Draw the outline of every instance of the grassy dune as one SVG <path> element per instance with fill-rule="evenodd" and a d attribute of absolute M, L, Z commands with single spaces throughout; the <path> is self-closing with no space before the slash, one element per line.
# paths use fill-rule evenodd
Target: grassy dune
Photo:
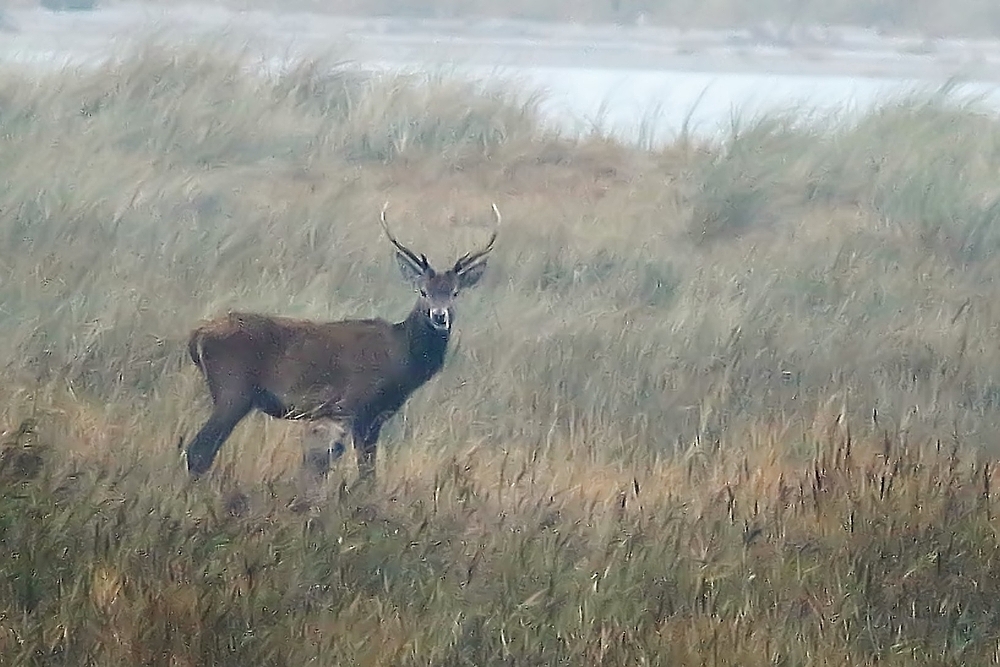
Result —
<path fill-rule="evenodd" d="M 942 95 L 894 101 L 853 123 L 773 117 L 738 126 L 718 144 L 684 138 L 654 153 L 596 136 L 572 141 L 542 131 L 533 97 L 445 80 L 375 79 L 314 63 L 271 80 L 248 75 L 242 62 L 225 54 L 149 49 L 121 66 L 34 78 L 11 68 L 0 72 L 0 535 L 0 665 L 916 665 L 987 664 L 1000 652 L 994 459 L 1000 414 L 1000 311 L 997 307 L 1000 121 Z M 243 422 L 223 450 L 212 477 L 191 485 L 182 470 L 175 445 L 208 415 L 207 393 L 184 352 L 185 333 L 200 319 L 232 307 L 314 318 L 404 316 L 411 304 L 376 220 L 385 199 L 398 235 L 440 265 L 486 237 L 495 200 L 505 219 L 487 276 L 459 302 L 457 336 L 445 368 L 383 432 L 378 487 L 366 496 L 347 491 L 356 471 L 349 456 L 336 467 L 323 496 L 305 504 L 297 471 L 303 427 L 254 415 Z"/>

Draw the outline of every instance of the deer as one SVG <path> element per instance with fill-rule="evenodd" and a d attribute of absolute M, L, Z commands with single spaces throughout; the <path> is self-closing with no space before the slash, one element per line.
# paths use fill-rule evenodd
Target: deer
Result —
<path fill-rule="evenodd" d="M 182 453 L 189 475 L 196 480 L 209 471 L 224 442 L 243 418 L 256 409 L 272 418 L 338 426 L 339 434 L 327 442 L 325 449 L 307 452 L 302 464 L 314 474 L 325 477 L 333 461 L 345 453 L 345 435 L 350 435 L 357 456 L 358 482 L 374 482 L 377 444 L 383 424 L 396 414 L 412 395 L 442 370 L 455 319 L 454 301 L 461 292 L 476 285 L 482 278 L 503 218 L 495 203 L 491 204 L 496 224 L 486 245 L 460 256 L 446 272 L 435 271 L 424 254 L 418 254 L 398 241 L 386 222 L 387 201 L 380 213 L 381 226 L 392 246 L 401 277 L 417 292 L 416 302 L 404 320 L 395 323 L 379 318 L 323 322 L 247 312 L 231 312 L 199 324 L 188 336 L 188 353 L 206 383 L 212 400 L 212 413 Z"/>

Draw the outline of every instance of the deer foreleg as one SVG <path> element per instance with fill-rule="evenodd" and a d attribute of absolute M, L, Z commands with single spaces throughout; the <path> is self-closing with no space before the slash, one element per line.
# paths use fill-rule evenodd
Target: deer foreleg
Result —
<path fill-rule="evenodd" d="M 198 478 L 210 469 L 220 448 L 236 426 L 249 412 L 252 406 L 252 402 L 249 398 L 217 404 L 212 414 L 187 447 L 185 453 L 186 466 L 190 476 Z"/>

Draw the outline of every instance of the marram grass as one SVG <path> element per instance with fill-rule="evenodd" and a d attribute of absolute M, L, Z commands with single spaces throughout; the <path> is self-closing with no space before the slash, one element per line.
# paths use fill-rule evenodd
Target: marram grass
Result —
<path fill-rule="evenodd" d="M 32 78 L 9 66 L 0 72 L 0 508 L 0 665 L 954 665 L 995 663 L 998 651 L 995 438 L 1000 410 L 995 220 L 1000 123 L 974 105 L 931 95 L 892 101 L 857 120 L 797 124 L 777 115 L 737 126 L 718 144 L 687 139 L 651 152 L 596 136 L 573 141 L 542 130 L 534 98 L 442 79 L 375 78 L 314 65 L 269 78 L 250 75 L 244 62 L 208 51 L 151 49 L 115 66 Z M 400 239 L 442 264 L 489 234 L 493 200 L 505 218 L 484 282 L 458 302 L 456 341 L 444 369 L 385 430 L 375 490 L 352 493 L 353 461 L 345 456 L 324 489 L 306 489 L 297 473 L 304 427 L 253 415 L 236 429 L 209 478 L 190 484 L 176 450 L 208 414 L 208 395 L 183 346 L 197 320 L 233 307 L 312 318 L 402 317 L 411 304 L 377 220 L 384 200 Z"/>

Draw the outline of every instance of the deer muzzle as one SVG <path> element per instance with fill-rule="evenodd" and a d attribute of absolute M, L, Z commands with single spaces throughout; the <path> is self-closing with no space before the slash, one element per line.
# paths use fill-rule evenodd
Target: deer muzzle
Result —
<path fill-rule="evenodd" d="M 431 308 L 429 312 L 429 318 L 433 327 L 440 330 L 446 330 L 450 329 L 451 322 L 450 311 L 446 308 Z"/>

